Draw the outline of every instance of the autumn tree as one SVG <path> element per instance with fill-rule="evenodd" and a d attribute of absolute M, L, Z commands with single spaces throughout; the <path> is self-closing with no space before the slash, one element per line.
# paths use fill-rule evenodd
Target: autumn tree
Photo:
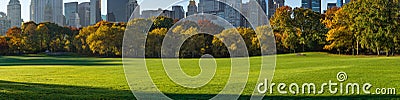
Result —
<path fill-rule="evenodd" d="M 0 54 L 3 55 L 7 54 L 9 51 L 9 46 L 7 42 L 8 38 L 4 36 L 0 36 Z"/>
<path fill-rule="evenodd" d="M 24 36 L 21 29 L 17 27 L 12 27 L 14 28 L 11 28 L 7 31 L 6 36 L 9 37 L 8 44 L 10 48 L 9 47 L 10 52 L 8 53 L 21 53 L 22 51 L 22 47 L 23 49 L 26 44 L 26 40 L 25 42 Z"/>
<path fill-rule="evenodd" d="M 383 50 L 388 56 L 390 52 L 395 52 L 396 47 L 398 44 L 397 39 L 399 32 L 398 26 L 399 20 L 399 0 L 380 1 L 382 0 L 355 0 L 346 5 L 335 12 L 333 19 L 326 18 L 325 24 L 332 29 L 328 32 L 328 41 L 331 43 L 324 48 L 331 49 L 335 48 L 339 49 L 351 50 L 352 54 L 358 54 L 361 49 L 366 52 L 370 51 L 375 52 L 378 56 Z"/>
<path fill-rule="evenodd" d="M 161 57 L 161 48 L 163 40 L 165 36 L 168 31 L 167 28 L 159 28 L 155 29 L 150 32 L 149 32 L 146 42 L 146 57 Z"/>
<path fill-rule="evenodd" d="M 299 48 L 298 44 L 300 43 L 299 41 L 299 37 L 297 34 L 295 26 L 294 21 L 291 17 L 291 16 L 293 13 L 293 11 L 291 7 L 287 6 L 284 6 L 277 9 L 273 17 L 271 18 L 270 23 L 276 38 L 276 43 L 278 51 L 279 52 L 285 52 L 284 48 L 285 49 L 288 49 L 294 52 Z"/>
<path fill-rule="evenodd" d="M 118 56 L 122 55 L 122 42 L 123 36 L 125 29 L 125 24 L 121 24 L 105 22 L 101 22 L 97 24 L 99 24 L 99 28 L 94 32 L 96 33 L 89 34 L 86 39 L 86 43 L 87 43 L 91 51 L 96 54 L 110 56 Z"/>
<path fill-rule="evenodd" d="M 22 29 L 23 42 L 24 40 L 26 44 L 22 47 L 23 52 L 28 53 L 36 53 L 40 51 L 40 41 L 39 36 L 40 38 L 40 33 L 38 33 L 36 32 L 37 24 L 33 22 L 26 22 L 28 23 L 24 23 L 21 29 Z"/>
<path fill-rule="evenodd" d="M 161 16 L 157 17 L 153 19 L 152 18 L 153 24 L 151 30 L 159 28 L 166 28 L 168 29 L 172 27 L 174 23 L 174 20 L 171 18 L 164 16 Z"/>

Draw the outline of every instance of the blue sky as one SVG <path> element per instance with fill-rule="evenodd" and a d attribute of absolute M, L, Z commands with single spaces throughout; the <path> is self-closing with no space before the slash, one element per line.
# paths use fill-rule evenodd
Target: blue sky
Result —
<path fill-rule="evenodd" d="M 146 0 L 143 2 L 144 0 L 138 0 L 139 3 L 143 3 L 141 5 L 141 9 L 144 10 L 154 9 L 168 7 L 166 6 L 172 5 L 167 2 L 176 1 L 174 0 Z M 20 0 L 22 7 L 22 17 L 24 20 L 25 21 L 29 21 L 29 8 L 31 0 Z M 301 5 L 301 0 L 286 0 L 285 3 L 285 4 L 294 8 L 295 7 L 300 7 Z M 10 0 L 0 0 L 0 12 L 8 13 L 7 12 L 7 5 Z M 322 7 L 324 11 L 326 9 L 326 5 L 327 3 L 336 2 L 336 0 L 322 0 Z M 105 15 L 106 13 L 106 1 L 108 0 L 102 0 L 102 14 Z M 70 2 L 88 2 L 91 0 L 62 0 L 65 2 L 63 3 Z M 178 3 L 185 6 L 186 6 L 188 2 L 181 2 L 183 3 Z M 249 1 L 247 0 L 243 0 L 243 2 Z M 197 0 L 196 0 L 197 2 L 199 1 Z M 184 7 L 185 9 L 187 8 L 185 7 Z M 186 0 L 188 1 L 190 0 Z"/>

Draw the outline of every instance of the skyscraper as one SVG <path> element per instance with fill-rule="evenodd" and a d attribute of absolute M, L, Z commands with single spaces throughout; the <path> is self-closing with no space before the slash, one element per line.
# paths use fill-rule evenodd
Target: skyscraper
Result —
<path fill-rule="evenodd" d="M 183 8 L 183 6 L 174 6 L 172 7 L 173 15 L 173 19 L 178 19 L 179 20 L 184 18 L 185 16 L 185 12 Z"/>
<path fill-rule="evenodd" d="M 205 13 L 215 15 L 223 18 L 229 22 L 234 26 L 237 27 L 241 25 L 241 14 L 236 10 L 241 10 L 242 0 L 219 0 L 221 1 L 213 0 L 200 0 L 199 5 L 199 13 Z M 223 3 L 224 2 L 226 3 Z M 235 8 L 237 9 L 234 9 Z"/>
<path fill-rule="evenodd" d="M 92 24 L 92 25 L 97 23 L 98 22 L 102 20 L 101 15 L 101 0 L 90 0 L 90 24 Z"/>
<path fill-rule="evenodd" d="M 216 0 L 200 0 L 198 9 L 199 13 L 206 13 L 216 15 L 218 14 L 216 13 L 223 12 L 225 8 L 223 4 Z"/>
<path fill-rule="evenodd" d="M 31 0 L 30 11 L 30 19 L 35 22 L 37 23 L 44 22 L 50 22 L 55 23 L 61 26 L 65 25 L 64 24 L 63 5 L 63 0 Z"/>
<path fill-rule="evenodd" d="M 194 0 L 190 0 L 187 10 L 189 11 L 186 13 L 186 17 L 187 16 L 193 15 L 198 13 L 198 8 L 196 4 L 196 1 Z"/>
<path fill-rule="evenodd" d="M 64 12 L 65 10 L 66 24 L 67 26 L 80 27 L 79 22 L 80 24 L 78 12 L 78 2 L 71 2 L 69 3 L 65 3 L 64 5 L 65 9 Z M 77 16 L 78 18 L 76 18 Z"/>
<path fill-rule="evenodd" d="M 250 27 L 254 26 L 265 25 L 267 21 L 268 22 L 269 22 L 264 14 L 269 14 L 264 12 L 266 11 L 261 7 L 261 8 L 256 8 L 256 6 L 258 6 L 260 2 L 255 0 L 249 0 L 249 2 L 244 3 L 242 6 L 242 12 L 244 16 L 243 17 L 241 20 L 241 26 L 246 27 Z M 250 24 L 251 23 L 253 24 Z"/>
<path fill-rule="evenodd" d="M 327 9 L 334 8 L 332 7 L 337 7 L 337 3 L 327 3 Z"/>
<path fill-rule="evenodd" d="M 116 22 L 127 22 L 127 14 L 126 11 L 127 13 L 127 8 L 128 4 L 127 6 L 129 0 L 107 0 L 107 21 Z"/>
<path fill-rule="evenodd" d="M 350 3 L 352 1 L 350 0 L 345 0 L 345 4 Z"/>
<path fill-rule="evenodd" d="M 159 14 L 163 12 L 164 11 L 160 8 L 157 10 L 143 10 L 142 13 L 141 17 L 144 18 L 150 18 L 158 16 Z"/>
<path fill-rule="evenodd" d="M 238 27 L 241 25 L 241 17 L 242 17 L 240 13 L 240 9 L 242 8 L 242 0 L 221 0 L 224 1 L 228 4 L 223 4 L 226 5 L 224 9 L 226 10 L 224 10 L 224 14 L 225 15 L 221 16 L 222 17 L 233 25 L 233 26 Z"/>
<path fill-rule="evenodd" d="M 321 0 L 302 0 L 302 8 L 311 9 L 316 12 L 317 12 L 321 13 Z"/>
<path fill-rule="evenodd" d="M 19 0 L 10 0 L 10 1 L 7 7 L 7 11 L 8 17 L 7 15 L 9 22 L 10 20 L 10 26 L 13 27 L 21 27 L 22 20 L 21 19 L 21 5 Z"/>
<path fill-rule="evenodd" d="M 6 35 L 6 33 L 10 25 L 10 21 L 8 20 L 7 16 L 4 12 L 0 12 L 0 37 L 2 35 Z"/>
<path fill-rule="evenodd" d="M 257 0 L 257 2 L 261 7 L 266 14 L 268 14 L 267 9 L 267 5 L 266 0 Z"/>
<path fill-rule="evenodd" d="M 284 2 L 286 1 L 283 0 L 268 0 L 268 13 L 267 13 L 269 18 L 271 18 L 275 13 L 277 8 L 284 6 Z"/>
<path fill-rule="evenodd" d="M 342 7 L 344 2 L 342 1 L 344 0 L 337 0 L 337 5 L 335 6 L 340 7 Z"/>
<path fill-rule="evenodd" d="M 131 17 L 132 13 L 134 16 L 134 18 L 138 18 L 140 15 L 140 7 L 137 1 L 138 0 L 129 0 L 128 5 L 127 3 L 126 17 L 127 21 L 129 21 Z"/>
<path fill-rule="evenodd" d="M 53 11 L 53 17 L 54 23 L 59 24 L 57 25 L 63 26 L 64 24 L 64 19 L 65 21 L 64 17 L 65 17 L 63 14 L 63 0 L 50 0 L 53 5 L 52 9 Z"/>
<path fill-rule="evenodd" d="M 78 13 L 80 21 L 80 25 L 83 27 L 89 26 L 90 24 L 90 2 L 83 2 L 79 4 L 78 7 Z"/>

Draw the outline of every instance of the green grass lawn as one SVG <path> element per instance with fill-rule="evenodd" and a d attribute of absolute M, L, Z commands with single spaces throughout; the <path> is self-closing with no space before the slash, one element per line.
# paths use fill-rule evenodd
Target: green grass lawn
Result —
<path fill-rule="evenodd" d="M 122 64 L 121 58 L 101 58 L 79 57 L 44 57 L 38 56 L 34 57 L 24 56 L 26 57 L 5 56 L 0 58 L 0 99 L 130 99 L 134 98 L 126 81 Z M 273 82 L 276 83 L 296 83 L 300 84 L 310 82 L 314 82 L 319 90 L 319 85 L 330 80 L 337 81 L 336 74 L 341 71 L 347 72 L 348 78 L 347 82 L 370 83 L 374 86 L 370 90 L 377 88 L 395 88 L 400 90 L 400 57 L 353 56 L 342 56 L 323 53 L 306 53 L 306 56 L 297 56 L 294 54 L 285 54 L 277 56 L 277 65 Z M 152 78 L 158 81 L 154 81 L 162 92 L 175 99 L 189 99 L 195 97 L 207 99 L 216 95 L 225 85 L 230 73 L 230 59 L 217 59 L 218 68 L 215 76 L 210 83 L 203 87 L 196 89 L 185 88 L 173 83 L 166 75 L 160 59 L 148 59 L 148 65 Z M 377 98 L 390 97 L 397 97 L 398 95 L 334 95 L 326 93 L 325 94 L 309 95 L 300 94 L 294 95 L 288 94 L 284 95 L 275 93 L 266 95 L 275 98 L 298 98 L 293 96 L 297 96 L 311 98 L 330 98 L 331 96 L 340 97 L 350 97 L 350 98 L 366 96 L 376 96 Z M 184 59 L 180 61 L 185 73 L 195 76 L 201 72 L 198 66 L 198 59 Z M 247 97 L 251 94 L 258 77 L 257 69 L 252 67 L 251 70 L 248 84 L 243 93 L 243 98 Z M 260 65 L 260 57 L 251 57 L 251 66 L 256 66 Z"/>

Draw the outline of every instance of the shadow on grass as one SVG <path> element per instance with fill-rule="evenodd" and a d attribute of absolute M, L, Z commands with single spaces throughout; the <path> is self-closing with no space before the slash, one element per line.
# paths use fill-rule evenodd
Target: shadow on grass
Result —
<path fill-rule="evenodd" d="M 51 84 L 30 83 L 20 82 L 16 82 L 6 81 L 0 80 L 0 99 L 81 99 L 88 99 L 92 100 L 107 99 L 119 100 L 124 99 L 135 99 L 130 90 L 117 90 L 102 88 L 98 88 L 82 86 L 55 85 Z M 274 100 L 287 99 L 332 99 L 336 100 L 337 99 L 387 99 L 400 98 L 395 96 L 386 96 L 341 96 L 329 97 L 325 96 L 315 97 L 302 97 L 280 96 L 272 96 L 264 97 L 265 100 L 270 100 L 270 99 Z M 187 99 L 209 99 L 215 96 L 215 94 L 165 94 L 173 99 L 180 99 L 178 100 Z M 239 99 L 245 100 L 250 99 L 250 96 L 241 96 Z"/>
<path fill-rule="evenodd" d="M 1 57 L 0 55 L 0 66 L 12 66 L 31 65 L 67 65 L 86 66 L 105 66 L 118 65 L 122 65 L 122 61 L 120 60 L 107 60 L 99 58 L 91 58 L 87 57 L 86 59 L 74 59 L 74 57 L 21 57 L 23 56 L 15 57 Z"/>
<path fill-rule="evenodd" d="M 376 96 L 267 96 L 263 97 L 263 100 L 302 100 L 306 99 L 304 100 L 356 100 L 375 99 L 400 99 L 400 97 L 399 96 L 391 95 L 378 95 Z M 198 99 L 207 100 L 217 95 L 205 94 L 165 94 L 169 97 L 175 100 L 177 99 L 180 100 L 189 100 Z M 239 97 L 239 100 L 250 100 L 251 96 L 245 95 L 243 97 L 243 95 Z M 232 95 L 227 95 L 230 96 Z"/>
<path fill-rule="evenodd" d="M 95 100 L 102 99 L 130 99 L 134 98 L 130 90 L 117 90 L 101 88 L 97 88 L 81 86 L 56 85 L 49 84 L 31 83 L 17 82 L 5 81 L 1 81 L 0 79 L 0 99 L 47 99 L 97 99 Z"/>

